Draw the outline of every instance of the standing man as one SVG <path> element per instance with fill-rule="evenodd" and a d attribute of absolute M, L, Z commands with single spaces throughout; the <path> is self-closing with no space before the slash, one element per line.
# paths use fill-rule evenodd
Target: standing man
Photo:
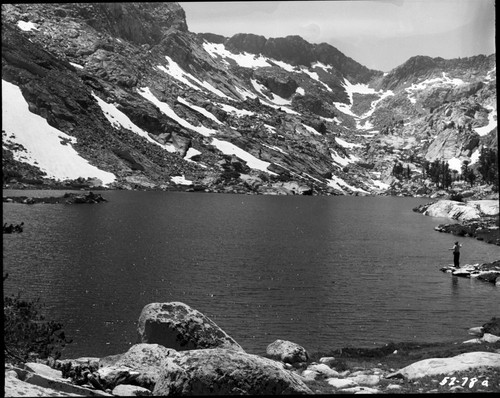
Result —
<path fill-rule="evenodd" d="M 457 241 L 452 248 L 448 249 L 451 250 L 453 250 L 454 266 L 455 268 L 459 268 L 460 249 L 462 245 Z"/>

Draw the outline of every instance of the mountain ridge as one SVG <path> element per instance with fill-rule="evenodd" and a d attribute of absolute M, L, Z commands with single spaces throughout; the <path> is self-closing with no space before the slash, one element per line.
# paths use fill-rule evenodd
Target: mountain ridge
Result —
<path fill-rule="evenodd" d="M 310 44 L 298 36 L 271 39 L 251 34 L 238 34 L 229 38 L 214 34 L 189 32 L 184 11 L 177 3 L 122 3 L 118 5 L 76 4 L 32 4 L 2 5 L 2 79 L 19 87 L 31 111 L 45 119 L 49 125 L 75 138 L 76 142 L 64 141 L 91 164 L 116 176 L 109 187 L 132 189 L 180 189 L 267 194 L 414 194 L 423 186 L 436 191 L 431 182 L 416 178 L 424 162 L 440 158 L 474 161 L 479 149 L 497 145 L 494 123 L 496 119 L 496 71 L 494 55 L 453 60 L 416 56 L 386 74 L 366 68 L 326 43 Z M 4 184 L 15 178 L 40 180 L 50 165 L 41 167 L 27 141 L 20 151 L 21 135 L 14 123 L 3 131 Z M 413 155 L 413 162 L 407 162 L 416 177 L 411 181 L 402 181 L 391 174 L 393 163 L 402 160 L 397 144 L 401 141 Z M 6 111 L 16 112 L 12 105 L 5 103 Z"/>

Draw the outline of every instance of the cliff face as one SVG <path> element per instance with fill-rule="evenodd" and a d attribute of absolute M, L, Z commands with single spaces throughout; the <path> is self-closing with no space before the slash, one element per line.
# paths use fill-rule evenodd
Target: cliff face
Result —
<path fill-rule="evenodd" d="M 310 44 L 298 36 L 273 38 L 241 33 L 230 38 L 208 33 L 196 34 L 189 32 L 184 12 L 177 3 L 65 3 L 61 4 L 2 4 L 2 90 L 21 90 L 24 105 L 3 98 L 3 112 L 20 114 L 20 106 L 41 117 L 40 125 L 21 128 L 17 122 L 3 125 L 3 159 L 4 183 L 10 179 L 61 180 L 75 177 L 63 172 L 69 155 L 85 159 L 94 167 L 113 176 L 109 187 L 169 189 L 182 184 L 209 191 L 266 193 L 359 194 L 394 192 L 390 172 L 395 161 L 404 161 L 416 171 L 424 160 L 445 159 L 473 160 L 479 147 L 496 145 L 496 73 L 494 56 L 480 56 L 458 60 L 444 60 L 440 58 L 415 57 L 386 75 L 366 68 L 328 44 Z M 47 145 L 49 132 L 65 138 L 50 148 L 53 159 L 41 158 L 36 149 L 42 144 Z M 26 130 L 39 132 L 28 140 Z M 82 172 L 81 177 L 97 177 L 90 172 Z"/>

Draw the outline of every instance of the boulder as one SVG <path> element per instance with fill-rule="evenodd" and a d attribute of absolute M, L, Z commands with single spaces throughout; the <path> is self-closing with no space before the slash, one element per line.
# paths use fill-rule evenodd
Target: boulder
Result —
<path fill-rule="evenodd" d="M 339 377 L 339 373 L 326 364 L 322 363 L 323 364 L 313 364 L 308 366 L 307 370 L 313 371 L 323 375 L 326 377 Z"/>
<path fill-rule="evenodd" d="M 371 375 L 361 374 L 356 376 L 351 378 L 351 379 L 359 385 L 370 386 L 374 386 L 380 383 L 380 376 L 376 375 Z"/>
<path fill-rule="evenodd" d="M 181 302 L 171 302 L 169 303 L 152 303 L 145 306 L 142 311 L 138 323 L 138 332 L 139 338 L 141 343 L 159 344 L 179 351 L 206 348 L 217 348 L 217 347 L 243 351 L 243 348 L 220 328 L 210 319 L 198 311 Z"/>
<path fill-rule="evenodd" d="M 274 359 L 278 359 L 285 363 L 289 363 L 291 364 L 296 363 L 305 362 L 310 358 L 307 352 L 304 348 L 297 344 L 292 342 L 278 339 L 269 345 L 266 350 L 267 355 Z"/>
<path fill-rule="evenodd" d="M 157 344 L 136 344 L 129 349 L 126 353 L 104 357 L 99 362 L 99 368 L 98 373 L 100 381 L 108 388 L 112 388 L 120 384 L 134 384 L 148 389 L 152 389 L 158 380 L 162 369 L 162 365 L 165 360 L 172 355 L 176 355 L 176 351 Z"/>
<path fill-rule="evenodd" d="M 177 356 L 168 358 L 166 362 L 161 376 L 153 391 L 153 395 L 258 395 L 267 394 L 271 395 L 286 394 L 312 394 L 311 390 L 306 386 L 298 375 L 285 369 L 283 364 L 270 359 L 247 353 L 228 349 L 214 348 L 179 352 Z"/>
<path fill-rule="evenodd" d="M 327 379 L 327 383 L 337 389 L 353 387 L 357 385 L 356 382 L 350 379 L 345 379 L 332 377 L 332 378 Z"/>
<path fill-rule="evenodd" d="M 134 396 L 151 396 L 152 394 L 153 393 L 149 390 L 145 388 L 134 385 L 123 384 L 116 386 L 112 391 L 112 395 L 115 396 L 123 396 L 127 397 Z"/>
<path fill-rule="evenodd" d="M 469 352 L 449 358 L 432 358 L 419 361 L 386 376 L 386 378 L 390 378 L 397 377 L 412 380 L 428 376 L 434 376 L 444 374 L 448 375 L 463 371 L 467 371 L 484 367 L 491 367 L 500 369 L 500 354 L 489 352 Z"/>

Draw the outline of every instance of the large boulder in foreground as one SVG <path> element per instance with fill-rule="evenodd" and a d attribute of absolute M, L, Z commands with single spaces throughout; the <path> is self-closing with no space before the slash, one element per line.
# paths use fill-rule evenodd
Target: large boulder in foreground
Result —
<path fill-rule="evenodd" d="M 301 346 L 295 343 L 288 341 L 279 339 L 268 345 L 266 352 L 267 355 L 274 359 L 277 359 L 285 363 L 291 363 L 289 364 L 304 362 L 308 360 L 309 356 L 306 350 Z"/>
<path fill-rule="evenodd" d="M 176 354 L 176 351 L 157 344 L 136 344 L 129 349 L 126 353 L 108 356 L 100 359 L 98 374 L 101 384 L 111 389 L 120 384 L 134 384 L 149 389 L 153 389 L 158 380 L 166 358 Z"/>
<path fill-rule="evenodd" d="M 434 376 L 443 374 L 447 375 L 451 375 L 458 372 L 467 371 L 484 367 L 493 367 L 500 370 L 500 354 L 489 352 L 470 352 L 447 358 L 432 358 L 419 361 L 386 376 L 388 378 L 396 377 L 405 378 L 409 380 L 413 380 L 427 376 Z"/>
<path fill-rule="evenodd" d="M 243 348 L 220 328 L 210 319 L 198 311 L 181 302 L 170 302 L 168 303 L 153 303 L 146 305 L 143 309 L 139 318 L 138 327 L 138 333 L 140 342 L 144 343 L 157 344 L 180 351 L 209 348 L 224 348 L 243 351 Z"/>
<path fill-rule="evenodd" d="M 153 391 L 153 395 L 261 395 L 298 394 L 312 394 L 311 390 L 306 386 L 298 375 L 285 369 L 284 365 L 274 360 L 243 352 L 217 348 L 179 352 L 176 356 L 167 359 L 163 372 Z"/>

